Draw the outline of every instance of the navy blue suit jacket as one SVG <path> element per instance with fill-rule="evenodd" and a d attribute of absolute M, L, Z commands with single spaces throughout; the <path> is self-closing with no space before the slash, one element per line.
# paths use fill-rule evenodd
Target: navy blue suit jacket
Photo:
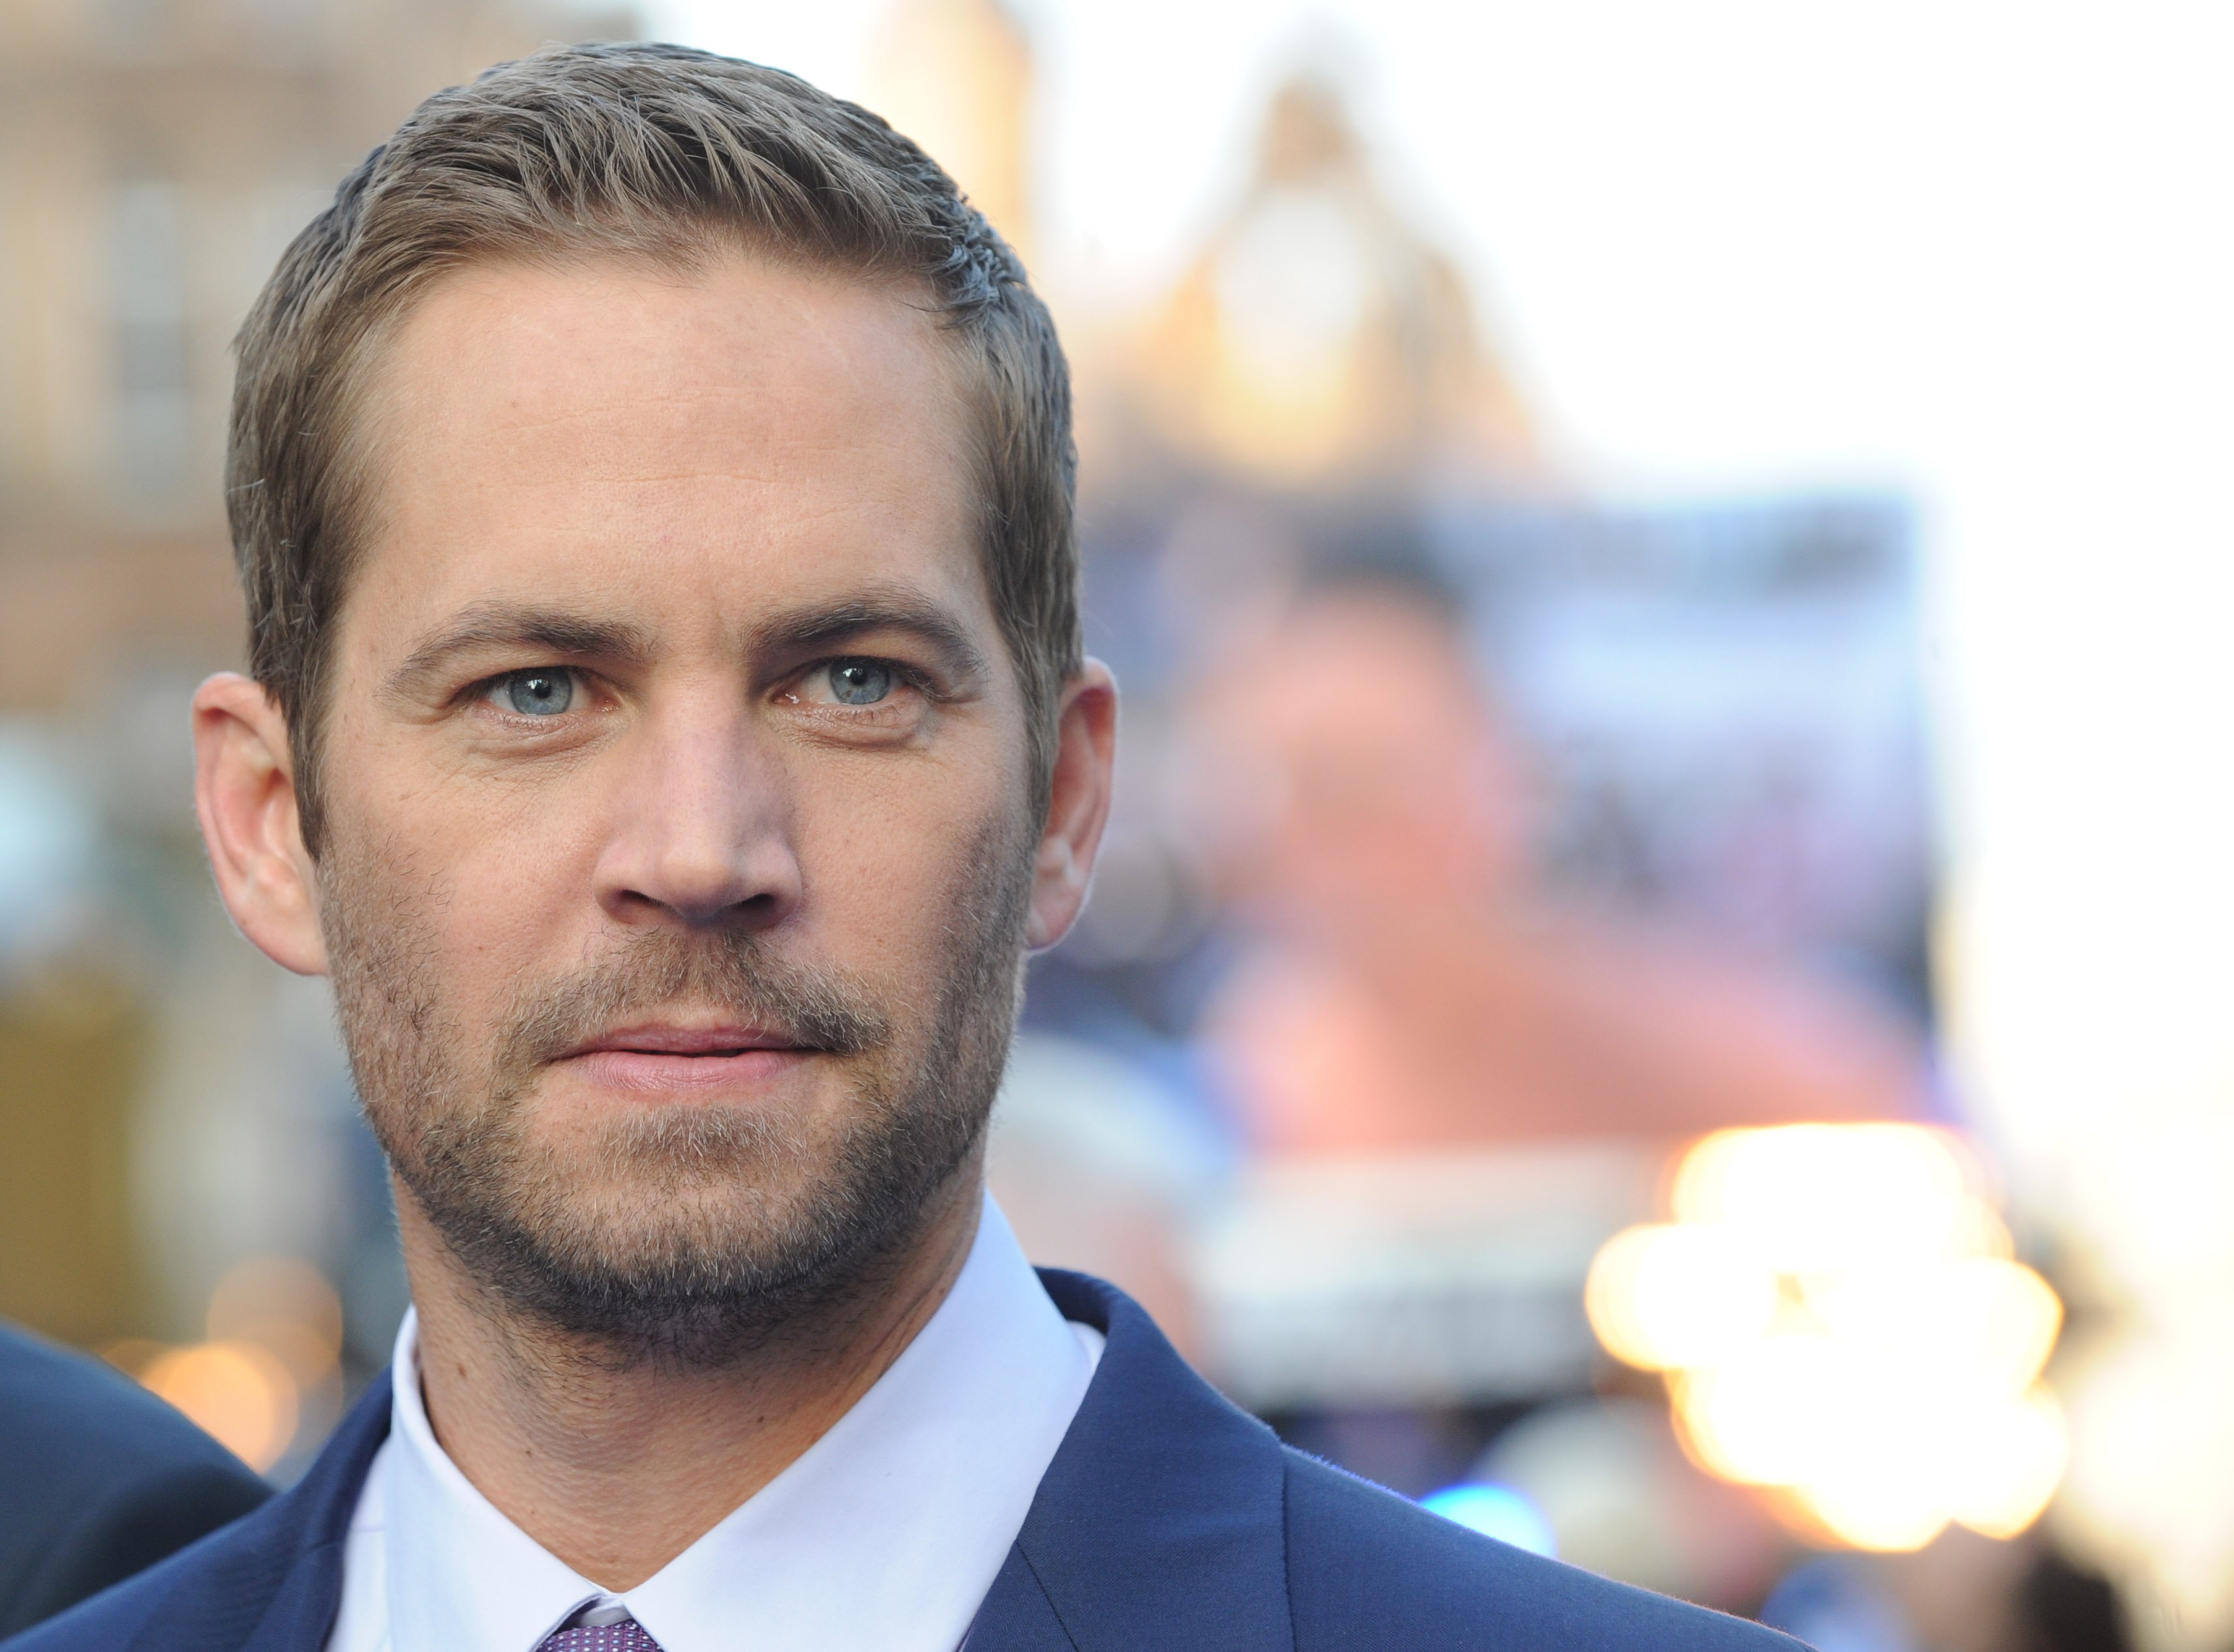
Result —
<path fill-rule="evenodd" d="M 270 1489 L 236 1458 L 167 1404 L 103 1364 L 0 1326 L 0 1636 L 29 1627 L 161 1559 L 264 1502 Z"/>
<path fill-rule="evenodd" d="M 1067 1317 L 1103 1329 L 1108 1342 L 1097 1373 L 968 1637 L 969 1652 L 1438 1652 L 1447 1649 L 1559 1649 L 1561 1652 L 1793 1652 L 1797 1644 L 1758 1626 L 1630 1589 L 1485 1539 L 1291 1449 L 1196 1377 L 1129 1297 L 1097 1280 L 1048 1270 L 1041 1277 Z M 389 1426 L 386 1379 L 375 1383 L 300 1484 L 245 1520 L 5 1646 L 10 1652 L 319 1652 L 337 1610 L 343 1538 L 367 1468 Z"/>

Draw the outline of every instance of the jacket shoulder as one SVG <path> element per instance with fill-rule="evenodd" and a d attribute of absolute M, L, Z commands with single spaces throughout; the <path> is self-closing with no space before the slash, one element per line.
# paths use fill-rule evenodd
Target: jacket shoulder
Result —
<path fill-rule="evenodd" d="M 0 1646 L 0 1652 L 123 1652 L 133 1648 L 161 1649 L 161 1652 L 235 1652 L 262 1633 L 274 1645 L 323 1645 L 339 1598 L 342 1547 L 367 1473 L 387 1431 L 391 1391 L 384 1372 L 368 1387 L 299 1482 L 246 1516 Z"/>
<path fill-rule="evenodd" d="M 160 1559 L 254 1508 L 271 1494 L 268 1487 L 228 1452 L 170 1407 L 101 1363 L 0 1326 L 0 1635 L 27 1626 Z"/>
<path fill-rule="evenodd" d="M 283 1498 L 191 1544 L 147 1569 L 2 1643 L 4 1652 L 114 1652 L 140 1644 L 173 1649 L 238 1647 L 246 1642 L 297 1562 L 297 1553 L 287 1539 L 295 1512 Z"/>
<path fill-rule="evenodd" d="M 222 1469 L 246 1481 L 260 1484 L 238 1459 L 175 1409 L 103 1363 L 0 1324 L 0 1442 L 6 1443 L 10 1474 L 42 1472 L 66 1482 L 138 1470 L 194 1466 Z"/>
<path fill-rule="evenodd" d="M 1487 1539 L 1339 1470 L 1290 1449 L 1284 1455 L 1288 1581 L 1297 1652 L 1363 1652 L 1366 1649 L 1554 1647 L 1571 1652 L 1800 1652 L 1799 1643 L 1756 1624 L 1657 1596 Z"/>
<path fill-rule="evenodd" d="M 158 1563 L 255 1510 L 269 1495 L 269 1487 L 221 1469 L 189 1464 L 152 1471 L 121 1485 L 107 1488 L 65 1523 L 34 1573 L 0 1605 L 0 1636 L 36 1623 Z"/>

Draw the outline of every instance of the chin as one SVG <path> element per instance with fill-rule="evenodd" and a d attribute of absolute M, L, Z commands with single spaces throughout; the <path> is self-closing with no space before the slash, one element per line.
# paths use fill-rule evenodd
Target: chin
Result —
<path fill-rule="evenodd" d="M 546 1075 L 520 1107 L 519 1122 L 534 1150 L 578 1159 L 591 1174 L 598 1165 L 637 1158 L 697 1157 L 715 1164 L 734 1161 L 741 1152 L 759 1159 L 844 1131 L 846 1116 L 864 1106 L 858 1087 L 833 1069 L 829 1057 L 793 1061 L 774 1073 L 688 1074 L 683 1081 L 605 1082 L 602 1074 L 565 1063 Z"/>

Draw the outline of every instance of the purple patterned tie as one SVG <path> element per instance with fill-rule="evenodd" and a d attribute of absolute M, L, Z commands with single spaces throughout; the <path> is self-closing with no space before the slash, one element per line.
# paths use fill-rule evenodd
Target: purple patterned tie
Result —
<path fill-rule="evenodd" d="M 656 1642 L 640 1624 L 618 1609 L 608 1607 L 585 1612 L 572 1624 L 553 1632 L 539 1644 L 536 1652 L 662 1652 Z"/>

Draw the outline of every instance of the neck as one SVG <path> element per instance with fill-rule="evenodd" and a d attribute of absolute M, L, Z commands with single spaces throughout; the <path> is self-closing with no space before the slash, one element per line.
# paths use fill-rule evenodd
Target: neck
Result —
<path fill-rule="evenodd" d="M 844 1310 L 716 1370 L 679 1369 L 653 1360 L 617 1366 L 579 1339 L 519 1316 L 469 1276 L 406 1190 L 395 1190 L 399 1228 L 418 1313 L 420 1376 L 428 1416 L 444 1450 L 472 1484 L 523 1531 L 583 1577 L 615 1593 L 643 1583 L 798 1459 L 876 1382 L 942 1303 L 971 1249 L 982 1203 L 982 1173 L 973 1161 L 935 1199 L 912 1240 L 846 1300 Z"/>

